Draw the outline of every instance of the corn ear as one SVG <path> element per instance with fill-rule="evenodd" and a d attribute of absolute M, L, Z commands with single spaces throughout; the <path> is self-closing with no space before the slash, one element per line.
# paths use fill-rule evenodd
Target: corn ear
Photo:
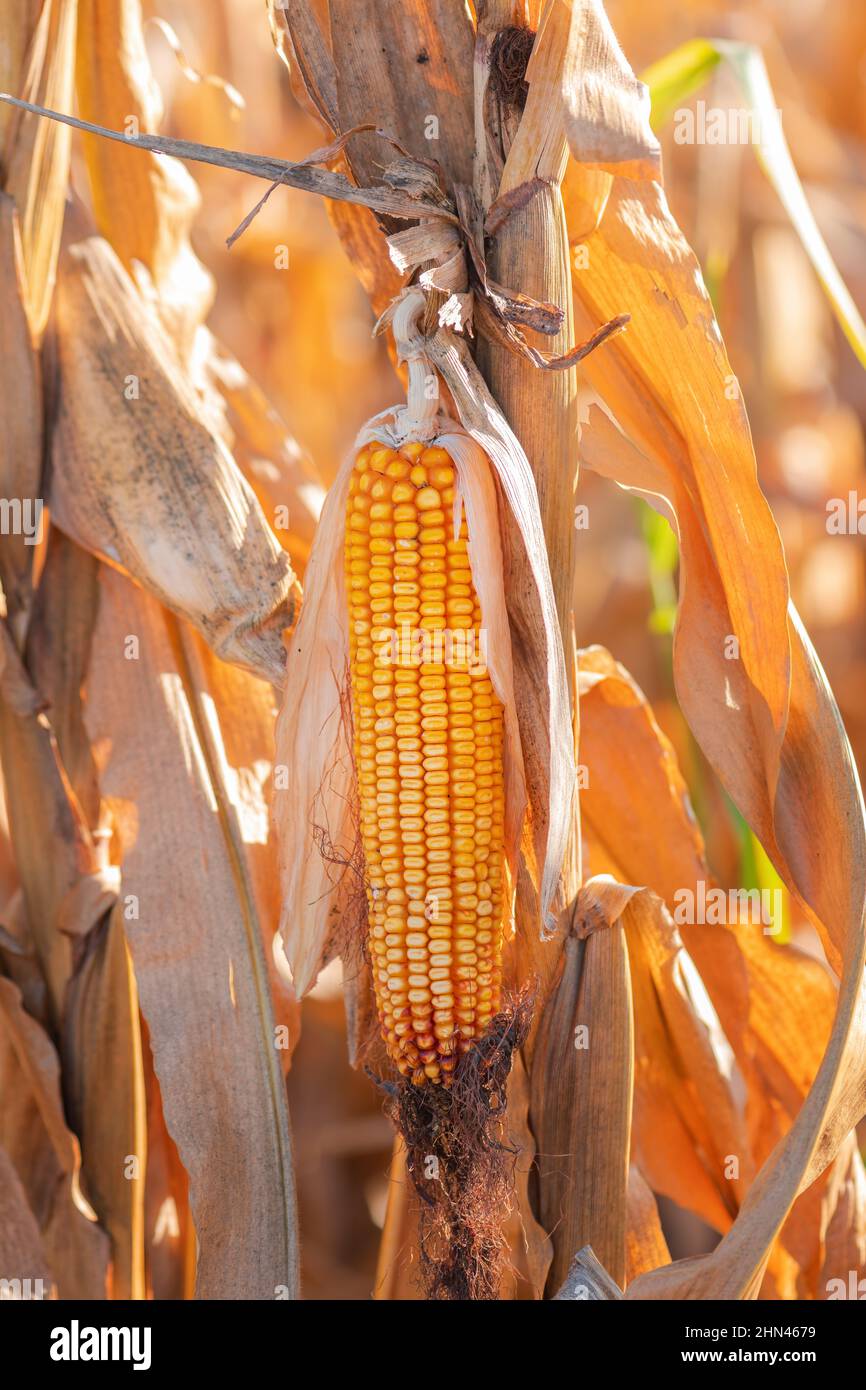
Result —
<path fill-rule="evenodd" d="M 350 481 L 346 523 L 345 573 L 349 615 L 353 736 L 369 925 L 368 944 L 383 1040 L 400 1071 L 420 1084 L 429 1079 L 447 1084 L 459 1057 L 485 1030 L 500 1006 L 504 846 L 503 707 L 494 690 L 483 655 L 485 633 L 470 564 L 466 521 L 460 510 L 453 526 L 456 470 L 445 449 L 410 442 L 398 450 L 374 440 L 358 453 Z"/>

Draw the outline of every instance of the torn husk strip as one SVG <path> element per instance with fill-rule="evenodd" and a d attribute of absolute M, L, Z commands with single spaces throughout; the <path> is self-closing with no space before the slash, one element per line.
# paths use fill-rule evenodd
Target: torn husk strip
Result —
<path fill-rule="evenodd" d="M 221 441 L 202 423 L 192 390 L 177 369 L 171 346 L 107 244 L 95 238 L 72 247 L 64 266 L 57 307 L 57 351 L 60 385 L 50 502 L 56 523 L 81 545 L 125 571 L 200 630 L 218 655 L 281 685 L 285 658 L 281 632 L 294 624 L 300 592 L 288 559 L 269 529 L 256 498 Z"/>

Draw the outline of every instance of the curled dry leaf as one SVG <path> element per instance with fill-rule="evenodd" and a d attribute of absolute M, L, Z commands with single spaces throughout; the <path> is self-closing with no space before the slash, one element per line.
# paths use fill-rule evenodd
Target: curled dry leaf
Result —
<path fill-rule="evenodd" d="M 339 127 L 337 104 L 336 75 L 331 48 L 329 7 L 326 0 L 267 0 L 268 15 L 273 41 L 277 52 L 294 78 L 296 65 L 305 90 L 313 109 L 326 126 L 336 133 Z M 299 85 L 294 83 L 297 94 Z"/>
<path fill-rule="evenodd" d="M 257 500 L 223 444 L 202 422 L 192 388 L 179 372 L 169 342 L 106 243 L 93 238 L 72 248 L 64 269 L 57 308 L 58 415 L 55 429 L 51 505 L 55 522 L 78 543 L 126 572 L 200 629 L 217 653 L 280 685 L 284 677 L 283 631 L 295 624 L 300 593 L 288 559 L 269 528 Z"/>

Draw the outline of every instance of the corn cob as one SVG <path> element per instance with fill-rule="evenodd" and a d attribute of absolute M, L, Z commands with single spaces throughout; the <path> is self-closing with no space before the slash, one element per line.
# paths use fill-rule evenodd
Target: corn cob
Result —
<path fill-rule="evenodd" d="M 351 476 L 347 509 L 345 567 L 349 612 L 351 704 L 369 923 L 368 943 L 383 1041 L 401 1073 L 419 1085 L 429 1081 L 449 1085 L 458 1059 L 484 1031 L 500 1006 L 503 899 L 503 711 L 483 663 L 458 655 L 480 650 L 481 611 L 470 568 L 465 517 L 455 540 L 453 518 L 455 468 L 446 450 L 409 442 L 398 451 L 374 441 L 359 452 Z"/>

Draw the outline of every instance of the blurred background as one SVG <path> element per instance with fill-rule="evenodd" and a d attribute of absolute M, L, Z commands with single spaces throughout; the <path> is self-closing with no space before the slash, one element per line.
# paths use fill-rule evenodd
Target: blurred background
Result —
<path fill-rule="evenodd" d="M 784 540 L 793 595 L 834 689 L 862 774 L 866 760 L 866 632 L 863 621 L 865 535 L 828 536 L 827 502 L 864 488 L 865 375 L 842 334 L 794 230 L 748 144 L 677 144 L 671 122 L 660 133 L 667 199 L 700 260 L 751 420 L 761 481 Z M 370 304 L 343 254 L 323 200 L 280 188 L 229 253 L 224 241 L 260 197 L 258 181 L 200 164 L 193 169 L 203 199 L 192 242 L 218 286 L 209 325 L 268 395 L 324 481 L 329 482 L 363 421 L 398 398 L 400 388 L 382 341 L 372 340 Z M 821 232 L 861 312 L 866 312 L 866 5 L 808 0 L 653 0 L 608 0 L 608 14 L 631 66 L 639 73 L 690 38 L 746 39 L 763 51 L 788 142 Z M 680 756 L 716 878 L 726 886 L 767 886 L 773 873 L 696 750 L 675 704 L 670 672 L 671 627 L 676 591 L 676 545 L 665 522 L 606 482 L 586 474 L 577 498 L 589 508 L 591 523 L 580 535 L 575 611 L 579 646 L 602 641 L 642 685 Z M 298 1166 L 306 1297 L 366 1298 L 373 1284 L 392 1136 L 370 1081 L 347 1066 L 340 980 L 329 973 L 303 1008 L 303 1030 L 289 1082 Z M 327 142 L 271 44 L 263 0 L 214 0 L 204 9 L 180 0 L 145 0 L 149 54 L 166 102 L 163 133 L 294 160 Z M 721 65 L 692 99 L 720 109 L 743 105 L 731 74 Z M 673 1254 L 690 1253 L 714 1241 L 669 1210 L 664 1215 Z M 156 18 L 168 21 L 183 51 L 183 64 Z M 794 917 L 786 928 L 805 945 L 802 926 Z M 195 81 L 184 64 L 209 78 Z"/>

